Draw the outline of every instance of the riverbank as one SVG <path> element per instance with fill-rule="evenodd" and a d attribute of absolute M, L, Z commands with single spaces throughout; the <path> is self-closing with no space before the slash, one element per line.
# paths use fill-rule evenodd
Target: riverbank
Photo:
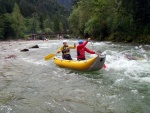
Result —
<path fill-rule="evenodd" d="M 114 33 L 110 35 L 106 40 L 116 42 L 128 43 L 137 44 L 143 44 L 141 45 L 146 44 L 150 44 L 150 35 L 145 35 L 133 36 L 127 35 L 123 33 L 123 34 L 118 33 Z"/>

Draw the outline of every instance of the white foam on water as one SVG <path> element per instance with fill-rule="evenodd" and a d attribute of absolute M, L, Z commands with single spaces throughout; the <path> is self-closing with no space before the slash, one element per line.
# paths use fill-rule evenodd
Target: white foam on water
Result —
<path fill-rule="evenodd" d="M 47 65 L 46 62 L 47 61 L 41 60 L 36 60 L 28 58 L 22 58 L 23 61 L 37 65 Z"/>
<path fill-rule="evenodd" d="M 150 77 L 141 77 L 143 78 L 139 77 L 132 77 L 132 79 L 142 82 L 145 82 L 150 83 Z"/>
<path fill-rule="evenodd" d="M 150 84 L 150 77 L 144 77 L 139 79 L 141 80 L 139 81 L 145 82 L 149 82 Z"/>
<path fill-rule="evenodd" d="M 53 41 L 52 42 L 48 42 L 39 44 L 40 48 L 52 48 L 57 45 L 61 45 L 63 43 L 59 42 Z"/>
<path fill-rule="evenodd" d="M 115 84 L 119 84 L 125 80 L 123 79 L 117 79 L 115 82 Z"/>
<path fill-rule="evenodd" d="M 132 90 L 130 91 L 134 93 L 134 94 L 138 94 L 138 90 Z"/>
<path fill-rule="evenodd" d="M 114 57 L 116 56 L 107 55 L 106 63 L 107 62 L 109 62 L 109 64 L 108 64 L 110 68 L 117 70 L 123 70 L 123 69 L 131 71 L 148 71 L 150 67 L 150 65 L 147 65 L 147 60 L 143 59 L 145 60 L 130 60 L 126 58 L 123 56 L 119 56 L 119 58 Z"/>
<path fill-rule="evenodd" d="M 123 75 L 123 76 L 127 76 L 131 79 L 135 79 L 141 82 L 149 82 L 150 80 L 150 63 L 149 59 L 150 55 L 148 51 L 144 50 L 143 46 L 142 45 L 136 46 L 131 47 L 127 45 L 126 46 L 117 44 L 102 42 L 94 42 L 91 44 L 92 43 L 88 43 L 89 46 L 94 46 L 95 49 L 97 49 L 101 50 L 101 48 L 106 48 L 103 53 L 104 54 L 106 54 L 106 60 L 105 64 L 107 67 L 106 71 L 111 72 L 113 70 L 117 73 Z M 116 80 L 116 84 L 123 82 L 125 80 L 120 78 Z M 125 56 L 125 55 L 129 55 L 129 58 Z M 91 57 L 93 57 L 93 55 L 88 55 Z M 109 48 L 109 50 L 105 50 L 108 48 Z M 124 49 L 126 48 L 127 50 Z M 148 44 L 147 46 L 149 46 Z M 130 56 L 131 54 L 131 58 Z"/>
<path fill-rule="evenodd" d="M 92 43 L 96 46 L 106 46 L 109 45 L 104 42 L 94 42 Z"/>
<path fill-rule="evenodd" d="M 105 65 L 106 63 L 108 70 L 106 71 L 113 70 L 117 73 L 119 74 L 119 73 L 125 76 L 127 76 L 131 79 L 136 80 L 142 82 L 148 82 L 149 84 L 150 80 L 150 61 L 148 59 L 148 55 L 144 52 L 143 51 L 143 50 L 134 51 L 129 51 L 132 53 L 136 55 L 142 56 L 143 59 L 136 60 L 132 60 L 131 58 L 131 60 L 125 57 L 124 53 L 130 52 L 128 51 L 130 50 L 123 51 L 118 54 L 116 54 L 116 51 L 106 51 L 108 50 L 105 51 L 106 55 L 106 60 Z M 115 82 L 118 83 L 124 81 L 119 79 Z M 142 54 L 140 54 L 141 51 L 144 53 Z"/>
<path fill-rule="evenodd" d="M 0 106 L 0 112 L 5 113 L 11 113 L 12 110 L 13 109 L 7 106 Z"/>

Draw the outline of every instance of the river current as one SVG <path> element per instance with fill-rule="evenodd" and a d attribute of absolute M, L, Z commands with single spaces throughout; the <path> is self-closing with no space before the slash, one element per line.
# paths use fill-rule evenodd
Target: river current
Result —
<path fill-rule="evenodd" d="M 69 69 L 59 67 L 54 64 L 53 59 L 46 61 L 44 59 L 45 56 L 51 53 L 55 54 L 57 50 L 62 44 L 62 40 L 51 40 L 47 41 L 20 41 L 0 42 L 0 113 L 149 113 L 150 111 L 150 45 L 140 45 L 126 44 L 107 42 L 90 42 L 86 45 L 89 49 L 100 51 L 106 54 L 106 60 L 105 64 L 107 67 L 106 69 L 102 68 L 101 70 L 92 72 L 86 72 L 76 71 Z M 71 54 L 74 59 L 76 56 L 76 50 L 71 49 Z M 68 44 L 72 45 L 78 41 L 76 40 L 68 40 Z M 21 52 L 19 51 L 25 48 L 30 50 L 26 52 Z M 30 47 L 38 44 L 39 48 L 30 48 Z M 87 53 L 86 58 L 93 56 Z"/>

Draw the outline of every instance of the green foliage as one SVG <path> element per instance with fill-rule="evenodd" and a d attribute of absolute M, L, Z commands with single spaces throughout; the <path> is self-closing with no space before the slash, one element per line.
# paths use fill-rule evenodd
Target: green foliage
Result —
<path fill-rule="evenodd" d="M 70 15 L 71 6 L 67 5 L 68 0 L 58 0 L 66 5 L 62 5 L 55 0 L 0 0 L 0 39 L 5 40 L 12 38 L 20 38 L 32 33 L 38 33 L 61 32 L 66 32 L 70 31 L 76 35 L 87 36 L 91 36 L 99 40 L 110 40 L 115 41 L 134 42 L 145 43 L 149 42 L 150 28 L 150 0 L 70 0 L 68 3 L 74 5 L 74 6 Z"/>
<path fill-rule="evenodd" d="M 42 30 L 43 32 L 44 28 L 44 24 L 42 15 L 40 15 L 39 20 L 39 24 L 40 30 Z"/>
<path fill-rule="evenodd" d="M 72 37 L 70 35 L 67 35 L 63 36 L 63 38 L 70 39 Z"/>
<path fill-rule="evenodd" d="M 77 8 L 75 8 L 69 17 L 68 21 L 69 19 L 69 23 L 70 29 L 73 33 L 78 35 L 80 33 L 79 24 L 79 18 L 78 17 L 79 13 L 79 9 Z"/>
<path fill-rule="evenodd" d="M 0 39 L 4 39 L 6 40 L 10 38 L 20 38 L 25 36 L 23 35 L 27 35 L 33 33 L 56 32 L 64 32 L 68 30 L 68 22 L 67 17 L 69 16 L 69 12 L 65 7 L 60 4 L 55 0 L 0 0 Z"/>
<path fill-rule="evenodd" d="M 45 28 L 44 31 L 46 33 L 52 33 L 52 30 L 49 28 Z"/>
<path fill-rule="evenodd" d="M 24 18 L 20 12 L 20 10 L 17 4 L 18 3 L 15 3 L 14 8 L 12 14 L 12 19 L 13 23 L 12 24 L 12 28 L 14 29 L 16 38 L 20 38 L 24 36 L 25 25 Z"/>
<path fill-rule="evenodd" d="M 10 38 L 15 37 L 15 32 L 12 26 L 13 22 L 13 19 L 11 14 L 6 13 L 6 14 L 3 15 L 3 20 L 4 24 L 3 29 L 4 29 L 3 33 L 3 37 L 2 40 L 6 40 Z"/>
<path fill-rule="evenodd" d="M 104 40 L 120 41 L 129 42 L 137 41 L 135 37 L 141 37 L 142 35 L 142 38 L 137 38 L 140 40 L 142 39 L 143 41 L 139 41 L 145 43 L 145 39 L 146 40 L 148 41 L 147 36 L 150 35 L 150 5 L 150 1 L 148 0 L 142 0 L 144 1 L 138 0 L 80 0 L 74 8 L 72 12 L 69 17 L 69 21 L 70 27 L 71 30 L 77 32 L 77 34 L 83 35 L 87 34 L 94 37 L 95 39 Z M 110 36 L 109 38 L 107 37 Z"/>
<path fill-rule="evenodd" d="M 63 25 L 60 18 L 62 16 L 60 14 L 56 14 L 54 20 L 54 32 L 63 32 L 64 31 L 63 26 Z"/>
<path fill-rule="evenodd" d="M 80 34 L 85 35 L 86 33 L 84 32 L 85 26 L 85 25 L 90 18 L 93 13 L 93 4 L 92 0 L 82 0 L 78 2 L 78 7 L 74 7 L 74 9 L 72 13 L 69 18 L 70 27 L 75 34 Z"/>
<path fill-rule="evenodd" d="M 57 15 L 55 15 L 54 22 L 54 32 L 56 32 L 60 31 L 59 25 L 60 21 L 59 16 Z"/>
<path fill-rule="evenodd" d="M 78 7 L 75 7 L 72 14 L 70 15 L 69 20 L 70 24 L 74 24 L 72 25 L 71 29 L 73 26 L 73 25 L 76 26 L 76 32 L 78 29 L 78 33 L 82 33 L 82 35 L 89 34 L 95 37 L 102 36 L 100 37 L 104 37 L 108 35 L 109 31 L 108 25 L 109 21 L 110 16 L 111 18 L 112 12 L 109 7 L 110 7 L 111 3 L 109 0 L 80 0 L 82 1 L 78 2 Z M 105 11 L 105 15 L 104 13 Z M 107 4 L 108 3 L 110 4 Z"/>
<path fill-rule="evenodd" d="M 135 42 L 141 43 L 150 44 L 150 35 L 145 35 L 147 36 L 143 35 L 141 35 L 137 37 L 136 38 L 134 41 Z"/>
<path fill-rule="evenodd" d="M 63 32 L 64 31 L 62 22 L 60 22 L 59 25 L 60 32 Z"/>
<path fill-rule="evenodd" d="M 4 34 L 4 23 L 3 18 L 4 20 L 3 16 L 0 16 L 0 39 L 2 39 Z"/>
<path fill-rule="evenodd" d="M 11 13 L 15 2 L 12 0 L 0 0 L 0 14 Z"/>
<path fill-rule="evenodd" d="M 50 18 L 48 17 L 44 20 L 44 24 L 43 22 L 44 26 L 44 28 L 47 29 L 49 28 L 50 31 L 48 32 L 53 32 L 54 28 L 54 24 Z"/>

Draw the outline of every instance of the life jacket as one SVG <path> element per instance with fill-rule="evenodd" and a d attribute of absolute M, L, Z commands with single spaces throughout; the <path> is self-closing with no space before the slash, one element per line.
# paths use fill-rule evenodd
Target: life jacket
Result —
<path fill-rule="evenodd" d="M 62 53 L 64 55 L 69 53 L 70 51 L 70 49 L 68 45 L 67 46 L 63 46 Z"/>

